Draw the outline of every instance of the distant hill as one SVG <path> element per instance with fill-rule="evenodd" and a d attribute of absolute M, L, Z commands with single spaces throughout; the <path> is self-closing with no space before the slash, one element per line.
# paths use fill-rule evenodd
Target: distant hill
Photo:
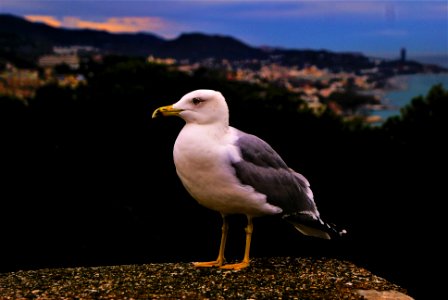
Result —
<path fill-rule="evenodd" d="M 146 55 L 162 45 L 165 41 L 161 38 L 151 34 L 112 34 L 104 31 L 86 30 L 76 30 L 57 28 L 52 27 L 44 24 L 31 22 L 24 19 L 10 15 L 0 15 L 0 55 L 20 55 L 34 59 L 41 55 L 51 53 L 54 46 L 87 45 L 98 48 L 102 51 L 109 53 L 129 55 Z"/>
<path fill-rule="evenodd" d="M 198 33 L 192 33 L 188 34 L 183 34 L 174 40 L 166 41 L 156 50 L 156 54 L 160 56 L 168 56 L 180 59 L 202 59 L 212 57 L 221 59 L 224 58 L 232 60 L 241 59 L 258 58 L 262 58 L 266 57 L 266 53 L 257 48 L 251 47 L 236 39 L 231 37 L 218 35 L 209 35 Z"/>
<path fill-rule="evenodd" d="M 173 57 L 177 59 L 202 59 L 210 57 L 234 59 L 255 58 L 260 58 L 266 55 L 259 49 L 251 47 L 231 37 L 215 35 L 207 35 L 198 33 L 184 34 L 173 40 L 166 40 L 150 33 L 124 34 L 114 34 L 103 31 L 87 30 L 79 30 L 56 28 L 40 23 L 30 22 L 22 18 L 10 15 L 0 15 L 0 55 L 4 56 L 19 55 L 27 56 L 34 60 L 41 55 L 51 53 L 54 46 L 87 45 L 100 49 L 101 52 L 133 56 L 145 56 L 152 55 L 162 57 Z"/>
<path fill-rule="evenodd" d="M 122 34 L 114 34 L 103 31 L 55 28 L 41 23 L 30 22 L 20 17 L 0 13 L 0 63 L 6 60 L 21 65 L 34 65 L 40 55 L 52 53 L 53 46 L 91 46 L 97 48 L 101 53 L 145 57 L 151 55 L 158 57 L 171 57 L 177 59 L 187 59 L 194 61 L 210 58 L 234 60 L 253 59 L 268 59 L 272 62 L 277 62 L 283 65 L 292 65 L 301 67 L 305 65 L 315 65 L 321 68 L 330 68 L 336 70 L 354 71 L 373 67 L 373 60 L 360 53 L 338 53 L 325 50 L 309 50 L 266 48 L 259 48 L 250 46 L 232 37 L 219 35 L 208 35 L 200 33 L 185 33 L 175 39 L 169 40 L 150 33 Z M 421 64 L 413 63 L 410 70 L 415 71 L 423 69 Z"/>
<path fill-rule="evenodd" d="M 103 31 L 66 29 L 56 28 L 40 23 L 30 22 L 20 17 L 2 14 L 0 18 L 0 55 L 4 57 L 19 56 L 34 60 L 41 55 L 51 53 L 54 46 L 67 46 L 74 45 L 93 46 L 106 53 L 134 56 L 144 56 L 153 55 L 159 57 L 172 57 L 178 59 L 198 60 L 213 57 L 213 58 L 234 60 L 245 59 L 264 59 L 281 54 L 286 54 L 284 63 L 290 62 L 295 64 L 317 59 L 323 62 L 338 61 L 335 57 L 352 56 L 348 54 L 340 54 L 329 52 L 306 50 L 307 51 L 273 49 L 266 51 L 265 49 L 252 47 L 232 37 L 217 35 L 208 35 L 200 33 L 193 33 L 183 34 L 172 40 L 167 40 L 150 33 L 126 34 L 114 34 Z M 361 59 L 367 60 L 366 56 Z M 333 57 L 329 60 L 328 56 Z"/>

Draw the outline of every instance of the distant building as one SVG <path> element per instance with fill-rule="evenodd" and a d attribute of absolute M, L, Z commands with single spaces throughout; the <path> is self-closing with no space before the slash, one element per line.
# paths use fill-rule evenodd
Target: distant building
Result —
<path fill-rule="evenodd" d="M 176 60 L 172 58 L 157 58 L 151 55 L 149 57 L 148 55 L 147 61 L 150 63 L 160 64 L 167 65 L 172 65 L 176 64 Z"/>
<path fill-rule="evenodd" d="M 401 62 L 405 62 L 406 60 L 406 48 L 401 48 L 400 53 L 400 60 Z"/>
<path fill-rule="evenodd" d="M 38 63 L 39 66 L 45 68 L 50 67 L 50 68 L 54 67 L 58 65 L 64 64 L 68 65 L 71 69 L 75 70 L 79 68 L 80 64 L 80 60 L 78 56 L 73 54 L 62 54 L 60 55 L 45 55 L 39 58 Z"/>
<path fill-rule="evenodd" d="M 74 55 L 85 53 L 95 53 L 99 51 L 99 49 L 92 46 L 88 46 L 72 45 L 73 46 L 63 47 L 56 47 L 58 46 L 53 47 L 53 52 L 58 55 L 65 55 L 76 54 Z"/>
<path fill-rule="evenodd" d="M 79 69 L 81 57 L 87 54 L 93 55 L 98 53 L 100 49 L 90 46 L 73 45 L 66 47 L 53 47 L 53 54 L 50 54 L 42 56 L 38 59 L 38 66 L 45 68 L 52 68 L 58 65 L 65 64 L 69 66 L 73 70 Z"/>
<path fill-rule="evenodd" d="M 0 72 L 0 95 L 13 96 L 22 99 L 33 97 L 36 90 L 41 84 L 39 77 L 38 71 L 34 70 L 22 69 L 18 69 L 11 65 L 7 65 L 6 69 Z"/>

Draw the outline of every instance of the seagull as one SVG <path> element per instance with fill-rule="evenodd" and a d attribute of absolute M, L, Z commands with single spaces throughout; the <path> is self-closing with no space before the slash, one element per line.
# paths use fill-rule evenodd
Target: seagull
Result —
<path fill-rule="evenodd" d="M 248 267 L 250 263 L 249 253 L 253 228 L 253 218 L 269 215 L 276 215 L 290 223 L 302 234 L 325 239 L 342 236 L 346 231 L 337 229 L 335 225 L 323 221 L 320 217 L 308 180 L 302 175 L 290 168 L 276 151 L 266 142 L 257 136 L 246 133 L 229 125 L 229 110 L 225 98 L 220 92 L 207 89 L 199 89 L 186 94 L 174 104 L 157 108 L 152 114 L 152 118 L 163 116 L 178 116 L 186 122 L 177 137 L 173 150 L 173 157 L 178 177 L 189 194 L 201 205 L 221 214 L 223 222 L 221 240 L 217 259 L 213 261 L 192 263 L 196 267 L 218 267 L 223 269 L 238 270 Z M 229 225 L 227 215 L 239 214 L 247 216 L 246 241 L 243 260 L 238 263 L 226 264 L 224 255 Z"/>

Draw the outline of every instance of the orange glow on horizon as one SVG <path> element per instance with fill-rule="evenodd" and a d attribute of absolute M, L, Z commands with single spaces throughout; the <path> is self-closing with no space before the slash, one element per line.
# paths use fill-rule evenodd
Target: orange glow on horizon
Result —
<path fill-rule="evenodd" d="M 52 27 L 61 27 L 61 22 L 59 21 L 55 18 L 51 16 L 43 15 L 28 15 L 23 17 L 25 18 L 25 19 L 32 22 L 36 22 L 43 23 Z"/>
<path fill-rule="evenodd" d="M 160 30 L 168 27 L 168 24 L 160 18 L 156 17 L 114 17 L 108 18 L 104 21 L 96 21 L 84 20 L 78 17 L 72 16 L 67 16 L 59 20 L 56 17 L 43 15 L 28 15 L 24 18 L 33 22 L 40 22 L 53 27 L 60 27 L 76 29 L 87 29 L 107 31 L 113 33 L 134 33 L 138 32 Z"/>

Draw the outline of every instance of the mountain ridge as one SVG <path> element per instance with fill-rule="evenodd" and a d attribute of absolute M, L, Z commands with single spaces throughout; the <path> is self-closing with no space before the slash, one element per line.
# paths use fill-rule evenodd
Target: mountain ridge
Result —
<path fill-rule="evenodd" d="M 356 59 L 368 60 L 364 55 L 345 53 L 339 53 L 326 50 L 307 50 L 279 48 L 271 47 L 267 50 L 263 47 L 257 47 L 251 46 L 231 36 L 216 34 L 211 35 L 198 32 L 183 33 L 174 39 L 166 39 L 151 33 L 111 33 L 104 31 L 85 29 L 75 29 L 57 28 L 41 23 L 31 22 L 17 16 L 5 14 L 0 14 L 0 54 L 11 54 L 13 49 L 17 55 L 27 55 L 31 59 L 35 59 L 41 55 L 51 53 L 54 46 L 63 46 L 82 45 L 95 47 L 106 53 L 124 55 L 171 57 L 178 59 L 184 59 L 197 60 L 211 57 L 221 59 L 239 60 L 244 59 L 265 59 L 277 55 L 295 56 L 294 62 L 303 62 L 299 57 L 310 58 L 310 53 L 315 53 L 315 56 L 349 56 Z"/>
<path fill-rule="evenodd" d="M 8 14 L 0 14 L 0 64 L 10 61 L 19 66 L 29 66 L 34 67 L 40 56 L 53 53 L 53 47 L 86 46 L 91 46 L 99 50 L 103 54 L 144 57 L 153 56 L 163 58 L 173 58 L 177 60 L 188 60 L 188 62 L 198 62 L 211 58 L 220 60 L 225 59 L 232 61 L 251 60 L 266 61 L 286 66 L 302 67 L 313 65 L 319 68 L 329 68 L 333 71 L 356 72 L 362 69 L 368 69 L 378 66 L 377 61 L 381 61 L 380 68 L 387 68 L 386 72 L 390 72 L 390 68 L 403 67 L 404 72 L 412 73 L 423 72 L 429 68 L 433 71 L 447 70 L 435 65 L 427 65 L 411 61 L 390 60 L 368 57 L 362 53 L 352 52 L 336 52 L 328 50 L 298 49 L 271 47 L 264 46 L 258 47 L 252 46 L 231 36 L 216 34 L 207 34 L 198 32 L 184 33 L 173 39 L 166 39 L 155 34 L 146 32 L 132 33 L 112 33 L 105 31 L 86 29 L 78 29 L 56 28 L 42 23 L 32 22 L 21 17 Z"/>

